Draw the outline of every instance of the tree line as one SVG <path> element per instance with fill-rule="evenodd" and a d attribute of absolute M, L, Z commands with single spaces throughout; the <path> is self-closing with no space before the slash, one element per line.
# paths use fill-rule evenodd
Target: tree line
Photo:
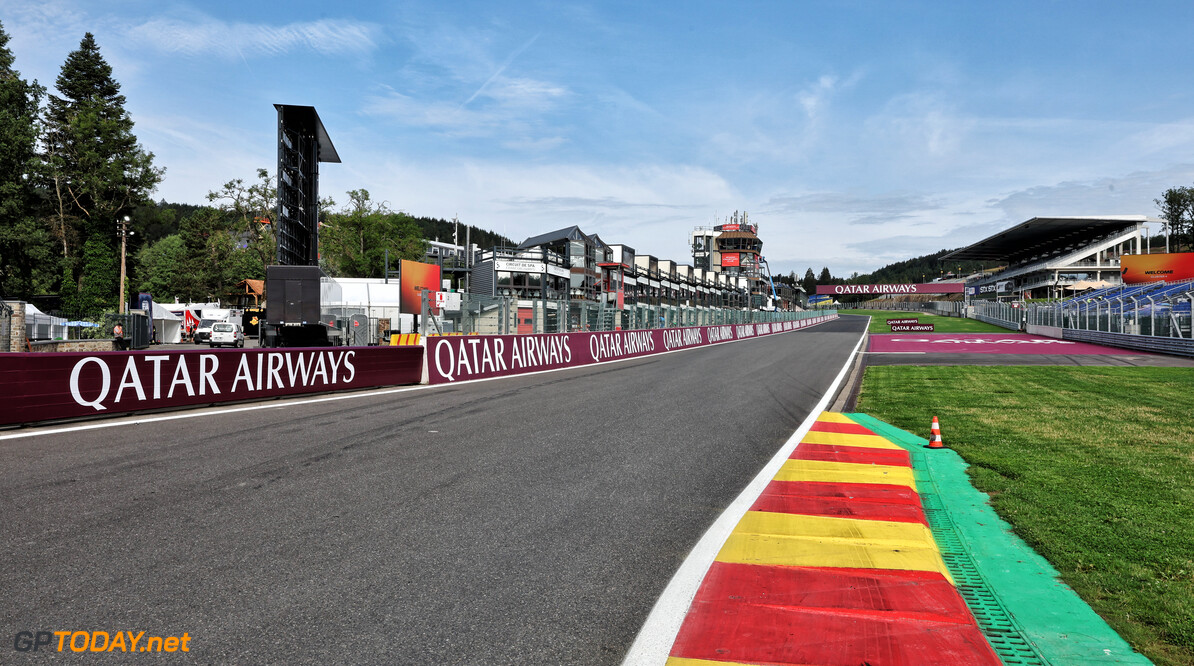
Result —
<path fill-rule="evenodd" d="M 1186 252 L 1194 250 L 1194 187 L 1178 186 L 1166 190 L 1160 198 L 1154 200 L 1161 217 L 1165 221 L 1169 251 L 1174 252 Z"/>
<path fill-rule="evenodd" d="M 880 284 L 909 284 L 930 282 L 937 279 L 966 276 L 995 266 L 986 263 L 975 261 L 947 261 L 942 258 L 955 250 L 943 249 L 935 253 L 893 263 L 866 274 L 853 273 L 847 278 L 833 276 L 828 267 L 823 267 L 819 273 L 814 273 L 810 266 L 806 271 L 803 278 L 798 280 L 794 272 L 788 277 L 787 281 L 800 286 L 810 295 L 816 294 L 817 285 Z M 866 300 L 867 296 L 847 296 L 836 296 L 838 300 L 849 302 L 857 300 Z"/>
<path fill-rule="evenodd" d="M 258 169 L 253 179 L 235 178 L 208 192 L 206 205 L 174 204 L 150 199 L 165 172 L 138 140 L 119 85 L 92 34 L 87 32 L 61 68 L 53 91 L 20 77 L 7 35 L 0 23 L 0 297 L 33 300 L 70 317 L 96 320 L 138 290 L 152 293 L 157 300 L 213 301 L 230 296 L 242 279 L 262 279 L 276 255 L 276 182 L 267 169 Z M 320 263 L 331 276 L 381 278 L 387 249 L 393 265 L 402 259 L 419 260 L 425 253 L 425 238 L 450 238 L 453 222 L 409 215 L 373 200 L 366 189 L 347 191 L 348 202 L 338 209 L 333 198 L 320 200 Z M 474 228 L 471 240 L 482 247 L 513 244 L 508 238 Z M 120 294 L 121 242 L 126 242 L 126 293 Z M 459 245 L 464 243 L 465 227 L 460 225 Z"/>

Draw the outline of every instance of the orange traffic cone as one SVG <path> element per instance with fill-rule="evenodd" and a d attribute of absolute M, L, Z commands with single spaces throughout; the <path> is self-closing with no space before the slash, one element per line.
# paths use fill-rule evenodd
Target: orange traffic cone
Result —
<path fill-rule="evenodd" d="M 939 424 L 937 416 L 933 416 L 931 427 L 930 441 L 926 448 L 933 449 L 940 449 L 945 448 L 942 442 L 942 438 Z"/>

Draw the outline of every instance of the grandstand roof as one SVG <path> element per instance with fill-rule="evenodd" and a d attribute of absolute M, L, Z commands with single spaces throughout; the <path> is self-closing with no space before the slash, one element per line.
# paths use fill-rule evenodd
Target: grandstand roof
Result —
<path fill-rule="evenodd" d="M 1029 260 L 1035 257 L 1077 248 L 1109 235 L 1129 230 L 1142 223 L 1154 220 L 1143 215 L 1126 215 L 1120 216 L 1086 217 L 1036 217 L 966 247 L 943 256 L 945 260 L 1001 261 L 1013 264 Z"/>

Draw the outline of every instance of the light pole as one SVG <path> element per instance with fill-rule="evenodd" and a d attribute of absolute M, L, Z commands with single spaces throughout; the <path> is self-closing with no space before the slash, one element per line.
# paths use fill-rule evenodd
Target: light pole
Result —
<path fill-rule="evenodd" d="M 121 254 L 119 294 L 119 299 L 118 314 L 124 314 L 126 306 L 125 297 L 126 261 L 127 237 L 135 233 L 128 230 L 129 216 L 125 215 L 119 222 L 119 230 L 121 237 Z"/>

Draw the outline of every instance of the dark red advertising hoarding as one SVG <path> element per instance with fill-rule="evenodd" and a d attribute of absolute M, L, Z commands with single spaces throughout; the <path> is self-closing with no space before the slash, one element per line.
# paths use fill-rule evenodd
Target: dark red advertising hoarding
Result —
<path fill-rule="evenodd" d="M 531 372 L 577 366 L 635 357 L 802 329 L 833 319 L 837 315 L 825 315 L 797 321 L 754 324 L 586 333 L 519 335 L 452 336 L 427 338 L 428 379 L 431 384 L 514 375 Z"/>
<path fill-rule="evenodd" d="M 297 348 L 282 350 L 202 350 L 76 353 L 6 353 L 0 368 L 0 425 L 91 416 L 301 394 L 419 383 L 422 375 L 423 347 L 382 347 Z"/>
<path fill-rule="evenodd" d="M 721 253 L 721 265 L 724 267 L 734 267 L 740 265 L 740 257 L 739 253 Z"/>
<path fill-rule="evenodd" d="M 958 282 L 942 283 L 888 284 L 825 285 L 817 285 L 816 294 L 843 295 L 885 295 L 894 294 L 898 295 L 915 294 L 952 294 L 964 292 L 964 283 Z"/>

